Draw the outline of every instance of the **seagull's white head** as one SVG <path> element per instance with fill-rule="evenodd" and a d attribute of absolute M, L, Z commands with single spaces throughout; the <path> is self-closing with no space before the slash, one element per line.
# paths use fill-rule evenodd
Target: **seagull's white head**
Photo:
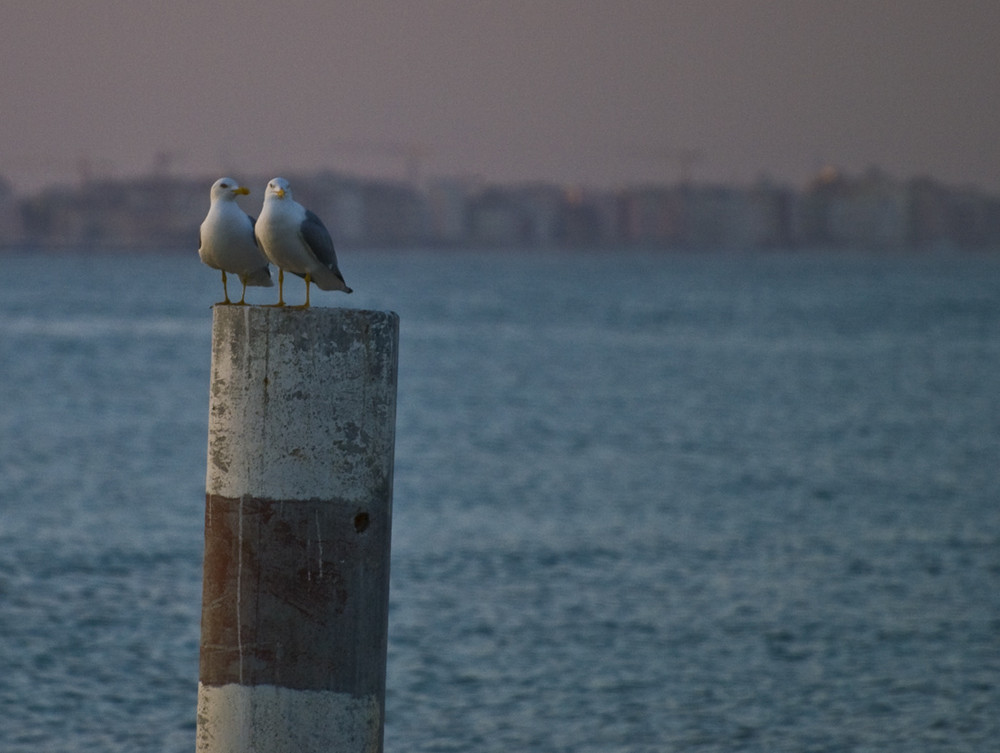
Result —
<path fill-rule="evenodd" d="M 223 177 L 216 181 L 211 187 L 211 201 L 222 200 L 234 201 L 237 195 L 246 195 L 250 193 L 248 189 L 242 186 L 236 181 L 227 177 Z"/>
<path fill-rule="evenodd" d="M 292 199 L 292 195 L 288 181 L 283 178 L 277 177 L 269 181 L 265 194 L 265 198 Z"/>

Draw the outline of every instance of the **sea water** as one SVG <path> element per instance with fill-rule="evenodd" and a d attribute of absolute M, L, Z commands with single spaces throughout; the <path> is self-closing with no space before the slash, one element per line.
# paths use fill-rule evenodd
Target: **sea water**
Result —
<path fill-rule="evenodd" d="M 401 323 L 385 750 L 392 751 L 583 753 L 689 751 L 985 751 L 1000 745 L 1000 254 L 703 254 L 345 250 L 340 264 L 356 294 L 313 293 L 313 304 L 395 310 Z M 190 254 L 24 253 L 0 254 L 0 752 L 189 752 L 194 746 L 212 302 L 222 297 L 219 277 Z M 277 291 L 254 289 L 247 299 L 269 304 Z M 302 300 L 302 282 L 291 278 L 285 299 Z"/>

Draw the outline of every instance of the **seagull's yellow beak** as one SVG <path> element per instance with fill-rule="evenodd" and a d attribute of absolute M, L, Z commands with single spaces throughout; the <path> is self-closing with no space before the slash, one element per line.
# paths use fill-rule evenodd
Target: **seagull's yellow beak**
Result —
<path fill-rule="evenodd" d="M 250 195 L 250 190 L 245 187 L 241 186 L 235 189 L 234 188 L 234 193 L 238 195 Z"/>
<path fill-rule="evenodd" d="M 276 188 L 274 194 L 279 198 L 284 198 L 286 194 L 285 190 L 281 188 Z"/>

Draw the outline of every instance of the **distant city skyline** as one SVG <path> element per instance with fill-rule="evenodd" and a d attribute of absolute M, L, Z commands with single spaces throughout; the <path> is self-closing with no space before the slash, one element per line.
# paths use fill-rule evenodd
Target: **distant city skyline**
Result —
<path fill-rule="evenodd" d="M 113 0 L 73 4 L 41 0 L 7 5 L 0 38 L 5 73 L 0 79 L 0 172 L 20 195 L 87 176 L 123 179 L 156 172 L 185 176 L 277 174 L 330 169 L 379 178 L 474 176 L 500 183 L 535 181 L 607 188 L 645 182 L 668 184 L 684 179 L 747 186 L 762 176 L 800 187 L 828 164 L 855 175 L 874 165 L 900 180 L 925 175 L 950 184 L 1000 191 L 1000 150 L 996 143 L 1000 111 L 1000 76 L 994 36 L 1000 25 L 1000 4 L 989 0 L 888 0 L 880 3 L 789 0 L 572 1 L 467 3 L 453 0 L 333 5 L 317 0 L 227 3 L 181 2 L 160 6 Z"/>
<path fill-rule="evenodd" d="M 296 197 L 327 220 L 338 243 L 366 246 L 423 246 L 525 248 L 563 247 L 729 249 L 853 248 L 870 250 L 1000 248 L 1000 195 L 920 179 L 899 181 L 876 169 L 856 176 L 824 170 L 805 190 L 765 181 L 749 187 L 694 183 L 648 184 L 613 190 L 581 189 L 540 182 L 507 184 L 453 180 L 433 181 L 422 189 L 396 181 L 358 179 L 325 171 L 291 176 Z M 24 198 L 0 191 L 0 248 L 182 248 L 194 242 L 205 211 L 205 188 L 210 179 L 159 176 L 122 180 L 97 180 L 74 187 L 56 187 Z M 267 179 L 256 175 L 243 185 L 263 185 Z M 246 207 L 255 216 L 260 199 Z"/>

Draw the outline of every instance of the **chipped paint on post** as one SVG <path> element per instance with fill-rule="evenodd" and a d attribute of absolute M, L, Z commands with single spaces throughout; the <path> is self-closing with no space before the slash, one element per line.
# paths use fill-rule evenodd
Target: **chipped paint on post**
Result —
<path fill-rule="evenodd" d="M 382 751 L 398 336 L 398 316 L 384 312 L 316 308 L 299 310 L 218 305 L 214 316 L 205 525 L 205 549 L 197 744 L 199 753 L 258 751 Z"/>

